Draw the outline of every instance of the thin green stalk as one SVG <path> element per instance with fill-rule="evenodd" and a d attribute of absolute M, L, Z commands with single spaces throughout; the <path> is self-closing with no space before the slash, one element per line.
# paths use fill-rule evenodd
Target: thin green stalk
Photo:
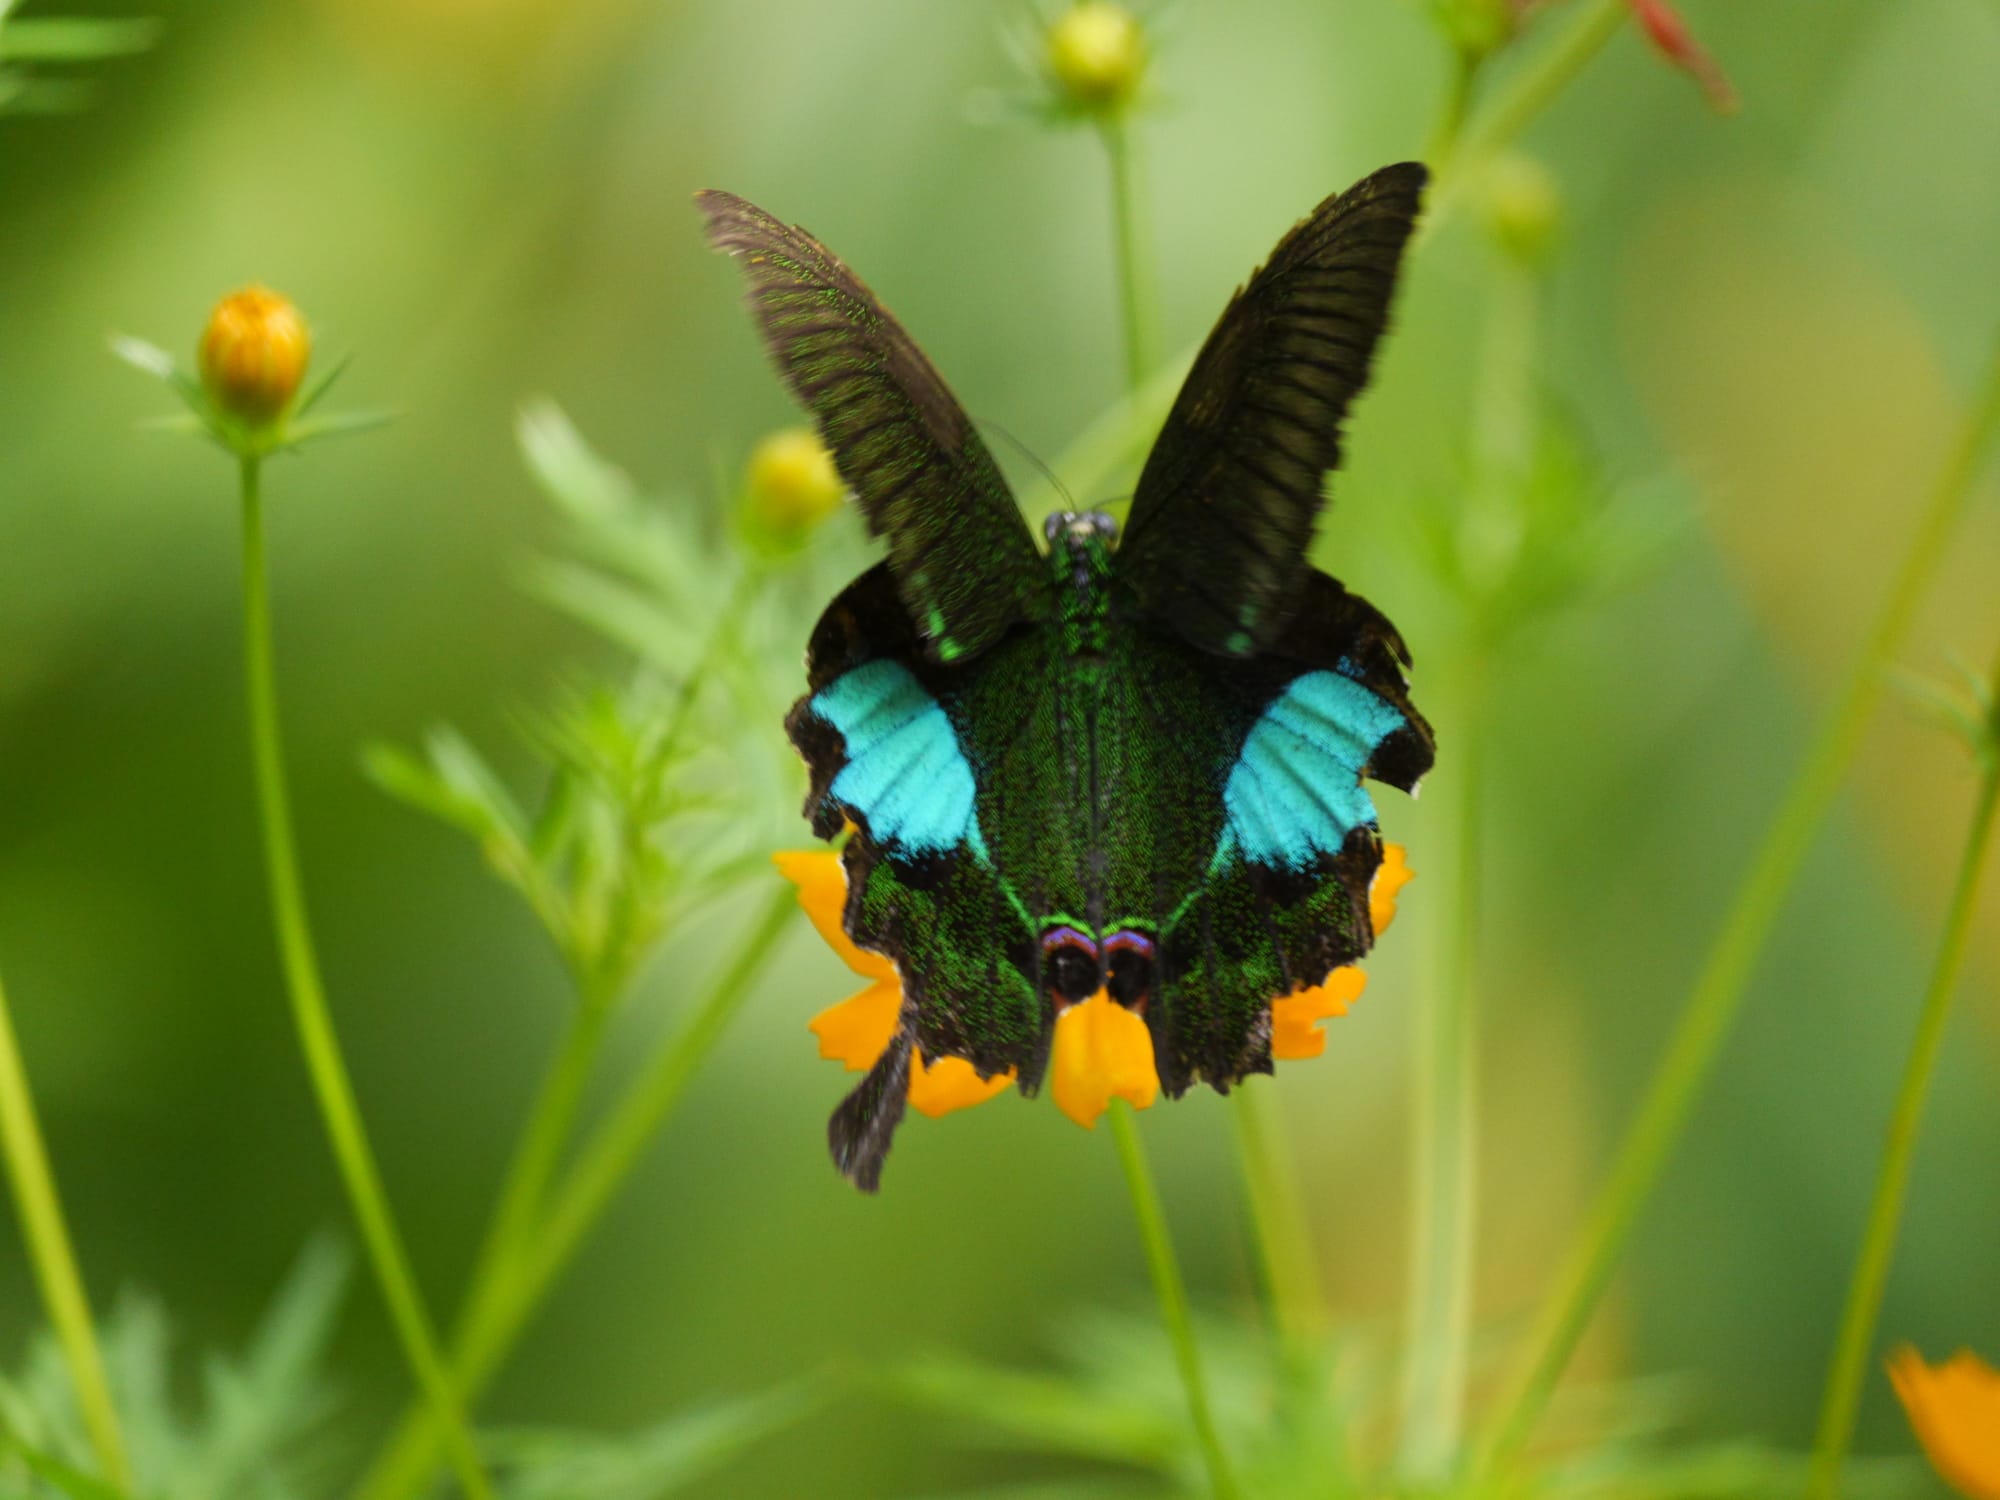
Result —
<path fill-rule="evenodd" d="M 453 1341 L 452 1370 L 459 1389 L 472 1401 L 483 1393 L 552 1282 L 563 1271 L 680 1097 L 680 1093 L 727 1029 L 797 907 L 791 890 L 775 890 L 685 1027 L 666 1041 L 592 1134 L 551 1199 L 547 1217 L 471 1296 Z M 431 1412 L 412 1407 L 357 1489 L 358 1500 L 403 1500 L 419 1491 L 437 1458 L 438 1435 Z"/>
<path fill-rule="evenodd" d="M 312 942 L 296 854 L 285 773 L 276 695 L 259 457 L 241 459 L 245 657 L 251 740 L 274 931 L 296 1026 L 325 1128 L 378 1280 L 411 1369 L 445 1435 L 452 1466 L 469 1500 L 489 1500 L 493 1494 L 418 1290 L 373 1156 L 331 1019 Z"/>
<path fill-rule="evenodd" d="M 1232 1093 L 1237 1135 L 1255 1239 L 1274 1321 L 1289 1365 L 1297 1371 L 1306 1365 L 1326 1326 L 1326 1311 L 1313 1244 L 1295 1169 L 1277 1111 L 1274 1086 L 1248 1077 Z"/>
<path fill-rule="evenodd" d="M 1852 1435 L 1904 1206 L 1916 1139 L 1957 982 L 1964 963 L 1977 906 L 1978 892 L 2000 802 L 2000 750 L 1988 745 L 1980 787 L 1931 977 L 1922 1003 L 1917 1030 L 1894 1107 L 1865 1235 L 1849 1289 L 1823 1401 L 1807 1494 L 1809 1500 L 1834 1500 Z"/>
<path fill-rule="evenodd" d="M 0 1139 L 24 1237 L 47 1316 L 58 1335 L 82 1417 L 104 1478 L 122 1493 L 133 1491 L 133 1476 L 96 1335 L 86 1290 L 76 1260 L 4 990 L 0 985 Z"/>
<path fill-rule="evenodd" d="M 1112 200 L 1128 386 L 1135 394 L 1144 386 L 1152 369 L 1152 283 L 1145 264 L 1140 231 L 1139 194 L 1127 123 L 1121 116 L 1106 119 L 1100 127 L 1111 171 Z"/>
<path fill-rule="evenodd" d="M 580 999 L 561 1046 L 540 1087 L 505 1176 L 495 1211 L 467 1284 L 466 1306 L 475 1305 L 489 1285 L 519 1256 L 531 1237 L 535 1221 L 567 1147 L 614 1008 L 608 995 L 587 991 Z"/>
<path fill-rule="evenodd" d="M 2000 345 L 1996 348 L 1975 402 L 1927 501 L 1911 543 L 1874 622 L 1738 892 L 1605 1184 L 1527 1342 L 1521 1366 L 1481 1437 L 1481 1472 L 1490 1474 L 1510 1462 L 1530 1434 L 1607 1286 L 1640 1212 L 1657 1183 L 1734 1020 L 1763 945 L 1861 739 L 1882 682 L 1957 522 L 2000 421 Z"/>
<path fill-rule="evenodd" d="M 1214 1423 L 1185 1288 L 1157 1192 L 1144 1153 L 1133 1110 L 1122 1100 L 1113 1100 L 1109 1110 L 1111 1126 L 1162 1315 L 1175 1355 L 1188 1403 L 1189 1412 L 1213 1494 L 1220 1500 L 1234 1500 L 1240 1493 Z"/>
<path fill-rule="evenodd" d="M 1478 75 L 1487 53 L 1462 45 L 1453 45 L 1451 70 L 1442 109 L 1426 146 L 1424 159 L 1434 173 L 1442 174 L 1446 170 L 1462 139 Z"/>
<path fill-rule="evenodd" d="M 1471 1337 L 1477 1194 L 1477 1019 L 1474 990 L 1479 925 L 1484 735 L 1480 706 L 1486 671 L 1483 651 L 1469 647 L 1453 734 L 1455 763 L 1447 783 L 1454 790 L 1451 905 L 1441 918 L 1448 928 L 1437 969 L 1418 1011 L 1411 1268 L 1399 1460 L 1405 1476 L 1431 1484 L 1448 1478 L 1460 1454 Z"/>
<path fill-rule="evenodd" d="M 1494 102 L 1454 136 L 1455 148 L 1437 165 L 1441 168 L 1424 229 L 1426 234 L 1445 218 L 1466 183 L 1476 177 L 1479 164 L 1518 138 L 1552 103 L 1614 36 L 1631 23 L 1630 0 L 1588 0 L 1569 16 L 1561 33 L 1521 72 L 1511 79 Z"/>

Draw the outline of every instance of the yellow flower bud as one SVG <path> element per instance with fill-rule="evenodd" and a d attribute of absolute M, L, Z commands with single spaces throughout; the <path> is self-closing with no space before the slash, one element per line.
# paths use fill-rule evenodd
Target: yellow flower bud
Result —
<path fill-rule="evenodd" d="M 847 491 L 827 448 L 812 430 L 795 427 L 769 435 L 754 450 L 747 466 L 744 500 L 747 523 L 759 537 L 782 542 L 799 538 L 837 511 Z"/>
<path fill-rule="evenodd" d="M 248 427 L 264 427 L 283 412 L 297 394 L 311 355 L 311 336 L 304 318 L 288 299 L 261 286 L 250 286 L 227 295 L 214 307 L 197 350 L 201 381 L 218 409 Z"/>
<path fill-rule="evenodd" d="M 1489 224 L 1502 249 L 1528 266 L 1539 266 L 1547 260 L 1560 230 L 1562 211 L 1560 192 L 1552 175 L 1541 163 L 1525 155 L 1509 154 L 1492 163 L 1486 187 L 1486 207 Z"/>
<path fill-rule="evenodd" d="M 1111 110 L 1128 102 L 1137 91 L 1146 66 L 1144 37 L 1138 19 L 1122 6 L 1106 0 L 1080 0 L 1050 26 L 1047 35 L 1047 62 L 1054 82 L 1071 103 L 1093 110 Z"/>

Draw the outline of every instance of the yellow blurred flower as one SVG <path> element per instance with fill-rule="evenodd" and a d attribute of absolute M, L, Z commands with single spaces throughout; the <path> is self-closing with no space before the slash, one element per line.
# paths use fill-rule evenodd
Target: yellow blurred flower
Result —
<path fill-rule="evenodd" d="M 794 543 L 834 513 L 845 499 L 846 487 L 827 448 L 814 431 L 803 427 L 782 430 L 765 438 L 752 453 L 746 469 L 744 489 L 745 518 L 754 535 L 781 544 Z"/>
<path fill-rule="evenodd" d="M 799 903 L 822 938 L 854 973 L 869 981 L 865 989 L 814 1016 L 808 1027 L 818 1037 L 820 1054 L 857 1072 L 869 1070 L 895 1036 L 903 1001 L 900 978 L 891 959 L 858 948 L 843 927 L 848 885 L 839 855 L 829 850 L 775 854 L 775 866 L 797 889 Z M 1159 1085 L 1150 1032 L 1142 1015 L 1117 1003 L 1102 989 L 1088 999 L 1065 1007 L 1057 1017 L 1049 1065 L 1051 1093 L 1063 1114 L 1090 1129 L 1115 1097 L 1140 1110 L 1157 1099 Z M 1336 970 L 1324 984 L 1273 1001 L 1272 1057 L 1294 1061 L 1319 1055 L 1326 1044 L 1320 1022 L 1344 1013 L 1366 983 L 1360 970 L 1351 966 Z M 1013 1082 L 1013 1071 L 983 1079 L 969 1061 L 952 1055 L 928 1061 L 918 1049 L 912 1063 L 908 1098 L 911 1107 L 932 1118 L 987 1101 Z M 1370 888 L 1370 916 L 1378 937 L 1395 918 L 1397 891 L 1412 878 L 1402 846 L 1390 844 Z"/>
<path fill-rule="evenodd" d="M 1090 110 L 1111 110 L 1130 101 L 1142 80 L 1146 63 L 1145 41 L 1140 23 L 1130 11 L 1108 0 L 1081 0 L 1050 25 L 1046 38 L 1046 59 L 1052 79 L 1068 103 Z"/>
<path fill-rule="evenodd" d="M 1940 1476 L 1970 1500 L 2000 1500 L 2000 1373 L 1969 1351 L 1962 1350 L 1940 1366 L 1929 1366 L 1913 1347 L 1898 1348 L 1888 1365 L 1892 1382 L 1923 1448 Z"/>
<path fill-rule="evenodd" d="M 288 298 L 255 284 L 227 295 L 215 306 L 201 337 L 196 361 L 202 384 L 218 409 L 246 427 L 265 427 L 283 412 L 297 394 L 311 355 L 311 335 L 305 320 Z"/>

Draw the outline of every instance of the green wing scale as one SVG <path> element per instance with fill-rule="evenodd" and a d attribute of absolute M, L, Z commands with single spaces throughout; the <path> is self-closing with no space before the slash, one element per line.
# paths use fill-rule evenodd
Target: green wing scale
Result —
<path fill-rule="evenodd" d="M 854 276 L 808 236 L 727 195 L 703 194 L 712 240 L 744 261 L 764 333 L 779 368 L 811 412 L 888 556 L 833 600 L 809 642 L 807 690 L 786 721 L 810 774 L 806 813 L 820 838 L 846 836 L 847 930 L 858 946 L 893 958 L 904 989 L 897 1037 L 829 1123 L 839 1170 L 872 1191 L 903 1109 L 913 1055 L 962 1057 L 987 1078 L 1011 1070 L 1026 1094 L 1040 1087 L 1060 1011 L 1102 990 L 1146 1019 L 1161 1085 L 1170 1096 L 1270 1070 L 1271 1003 L 1363 955 L 1373 942 L 1367 895 L 1382 849 L 1367 777 L 1411 791 L 1433 760 L 1432 732 L 1406 696 L 1404 643 L 1380 612 L 1304 561 L 1345 409 L 1365 381 L 1424 177 L 1409 163 L 1381 171 L 1309 216 L 1232 303 L 1199 357 L 1142 477 L 1125 540 L 1097 513 L 1052 516 L 1039 549 L 971 425 L 915 345 Z"/>

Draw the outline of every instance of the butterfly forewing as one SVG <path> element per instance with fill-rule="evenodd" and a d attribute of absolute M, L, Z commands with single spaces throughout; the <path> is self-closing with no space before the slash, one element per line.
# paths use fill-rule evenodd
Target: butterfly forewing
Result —
<path fill-rule="evenodd" d="M 1229 305 L 1199 354 L 1141 474 L 1118 560 L 1119 579 L 1140 608 L 1205 650 L 1240 656 L 1266 648 L 1282 634 L 1301 598 L 1325 474 L 1339 464 L 1341 424 L 1348 406 L 1366 383 L 1376 343 L 1385 329 L 1401 256 L 1416 219 L 1427 170 L 1415 162 L 1386 167 L 1324 203 L 1292 230 Z"/>
<path fill-rule="evenodd" d="M 1035 544 L 997 467 L 971 422 L 921 350 L 856 275 L 810 235 L 725 192 L 698 194 L 712 246 L 737 258 L 750 282 L 749 300 L 775 364 L 802 404 L 807 408 L 875 534 L 886 537 L 897 590 L 930 656 L 959 661 L 988 648 L 1012 625 L 1035 616 L 1042 607 L 1044 574 Z"/>

